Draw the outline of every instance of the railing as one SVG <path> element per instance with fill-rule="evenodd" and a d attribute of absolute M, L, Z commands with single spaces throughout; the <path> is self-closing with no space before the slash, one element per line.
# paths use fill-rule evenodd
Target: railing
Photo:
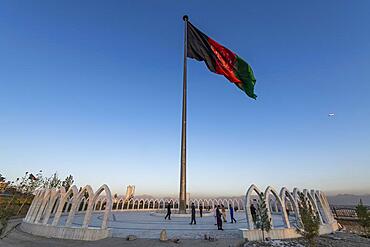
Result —
<path fill-rule="evenodd" d="M 354 220 L 358 219 L 356 211 L 354 208 L 346 207 L 332 207 L 332 212 L 336 220 L 337 219 L 354 219 Z"/>

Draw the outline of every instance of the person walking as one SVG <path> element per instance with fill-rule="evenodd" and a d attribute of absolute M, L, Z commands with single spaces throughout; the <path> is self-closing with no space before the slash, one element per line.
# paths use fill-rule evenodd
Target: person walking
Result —
<path fill-rule="evenodd" d="M 234 209 L 230 203 L 229 205 L 229 209 L 230 213 L 231 223 L 235 223 L 233 222 L 237 223 L 234 217 Z"/>
<path fill-rule="evenodd" d="M 227 222 L 226 215 L 226 210 L 224 205 L 222 203 L 221 205 L 222 217 L 224 222 Z"/>
<path fill-rule="evenodd" d="M 217 225 L 217 206 L 215 205 L 213 209 L 213 216 L 215 217 L 215 221 L 216 221 L 215 225 Z"/>
<path fill-rule="evenodd" d="M 167 205 L 167 213 L 165 217 L 165 221 L 167 218 L 167 216 L 170 221 L 171 219 L 171 205 L 169 202 Z"/>
<path fill-rule="evenodd" d="M 195 213 L 196 213 L 195 208 L 194 202 L 193 204 L 192 202 L 191 209 L 191 224 L 190 222 L 191 226 L 193 223 L 196 224 Z"/>
<path fill-rule="evenodd" d="M 200 218 L 202 218 L 203 208 L 202 204 L 200 204 L 199 209 Z"/>
<path fill-rule="evenodd" d="M 256 213 L 256 209 L 253 204 L 252 205 L 251 203 L 250 210 L 254 224 L 256 224 L 257 217 Z"/>
<path fill-rule="evenodd" d="M 223 230 L 222 225 L 222 218 L 221 220 L 222 214 L 220 210 L 220 206 L 218 205 L 216 209 L 216 214 L 217 224 L 218 230 Z"/>

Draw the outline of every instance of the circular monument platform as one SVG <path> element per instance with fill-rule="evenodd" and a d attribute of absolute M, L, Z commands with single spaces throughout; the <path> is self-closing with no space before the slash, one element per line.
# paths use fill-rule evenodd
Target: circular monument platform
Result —
<path fill-rule="evenodd" d="M 245 238 L 251 240 L 261 240 L 261 232 L 254 223 L 250 208 L 262 193 L 254 184 L 250 186 L 245 196 L 244 203 L 240 204 L 238 199 L 208 199 L 199 200 L 195 199 L 192 201 L 197 209 L 196 225 L 189 224 L 191 220 L 190 214 L 178 214 L 178 201 L 170 199 L 133 199 L 125 200 L 121 198 L 113 198 L 108 186 L 102 185 L 95 193 L 89 185 L 79 190 L 73 185 L 68 191 L 51 189 L 42 189 L 36 192 L 35 197 L 21 226 L 22 230 L 32 234 L 49 237 L 84 240 L 97 240 L 109 237 L 126 237 L 133 234 L 140 238 L 159 238 L 160 232 L 165 229 L 169 238 L 183 238 L 200 239 L 205 235 L 217 238 Z M 296 238 L 301 236 L 295 231 L 300 219 L 298 209 L 299 201 L 303 197 L 317 213 L 320 221 L 320 234 L 327 234 L 337 230 L 337 225 L 325 196 L 321 191 L 304 189 L 302 193 L 297 187 L 291 192 L 284 187 L 278 192 L 268 185 L 263 195 L 272 228 L 268 234 L 273 239 Z M 199 206 L 209 209 L 222 204 L 227 207 L 233 207 L 235 212 L 236 224 L 228 223 L 223 224 L 224 231 L 217 230 L 216 221 L 212 211 L 204 210 L 203 218 L 199 217 Z M 164 219 L 168 203 L 174 207 L 172 211 L 171 220 Z M 229 211 L 227 209 L 226 214 L 230 221 Z"/>

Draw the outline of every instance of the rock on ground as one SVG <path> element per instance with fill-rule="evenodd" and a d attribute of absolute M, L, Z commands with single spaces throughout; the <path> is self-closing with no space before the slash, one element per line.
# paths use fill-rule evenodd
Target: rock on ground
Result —
<path fill-rule="evenodd" d="M 160 241 L 167 241 L 168 240 L 167 233 L 165 229 L 163 229 L 160 234 Z"/>

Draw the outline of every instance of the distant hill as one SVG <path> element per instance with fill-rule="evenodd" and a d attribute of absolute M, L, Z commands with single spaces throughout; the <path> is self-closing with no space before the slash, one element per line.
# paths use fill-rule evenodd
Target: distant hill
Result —
<path fill-rule="evenodd" d="M 331 205 L 337 205 L 350 206 L 357 205 L 359 202 L 361 198 L 363 203 L 365 205 L 366 205 L 370 206 L 370 194 L 366 195 L 362 195 L 344 194 L 337 194 L 339 195 L 331 196 L 327 196 L 328 200 Z"/>

